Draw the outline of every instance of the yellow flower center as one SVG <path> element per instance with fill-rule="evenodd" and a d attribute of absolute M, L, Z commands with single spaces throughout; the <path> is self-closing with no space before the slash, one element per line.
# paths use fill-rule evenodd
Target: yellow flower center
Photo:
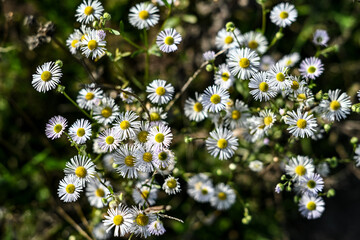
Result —
<path fill-rule="evenodd" d="M 285 80 L 285 76 L 282 72 L 278 72 L 280 73 L 277 73 L 276 77 L 277 81 L 283 82 Z"/>
<path fill-rule="evenodd" d="M 164 39 L 164 43 L 167 45 L 171 45 L 174 44 L 174 38 L 170 36 L 168 36 Z"/>
<path fill-rule="evenodd" d="M 289 16 L 288 12 L 284 11 L 282 11 L 279 16 L 281 19 L 285 19 L 288 18 L 288 14 Z"/>
<path fill-rule="evenodd" d="M 226 139 L 222 138 L 218 140 L 217 143 L 217 147 L 221 149 L 225 149 L 228 145 L 228 143 Z"/>
<path fill-rule="evenodd" d="M 220 103 L 221 99 L 221 97 L 217 94 L 215 94 L 211 96 L 210 100 L 213 104 L 217 104 Z"/>
<path fill-rule="evenodd" d="M 256 49 L 258 46 L 258 45 L 257 41 L 253 40 L 248 43 L 248 47 L 252 49 Z"/>
<path fill-rule="evenodd" d="M 218 194 L 218 198 L 221 200 L 226 200 L 227 197 L 226 193 L 222 192 L 219 192 Z"/>
<path fill-rule="evenodd" d="M 95 195 L 98 197 L 104 197 L 105 195 L 105 193 L 103 189 L 99 188 L 95 191 Z"/>
<path fill-rule="evenodd" d="M 265 125 L 268 126 L 273 122 L 273 118 L 270 116 L 268 116 L 263 119 L 265 120 L 263 120 Z"/>
<path fill-rule="evenodd" d="M 200 102 L 196 102 L 193 107 L 194 111 L 199 112 L 201 112 L 203 110 L 203 106 Z"/>
<path fill-rule="evenodd" d="M 80 137 L 84 136 L 85 134 L 85 129 L 83 128 L 79 128 L 77 131 L 77 136 Z"/>
<path fill-rule="evenodd" d="M 142 131 L 138 134 L 137 138 L 138 136 L 138 140 L 142 143 L 145 143 L 147 140 L 148 132 L 146 131 Z"/>
<path fill-rule="evenodd" d="M 207 195 L 208 194 L 208 190 L 206 188 L 202 188 L 201 191 L 202 195 Z"/>
<path fill-rule="evenodd" d="M 291 88 L 294 90 L 300 89 L 299 88 L 299 83 L 297 81 L 293 81 L 292 84 Z"/>
<path fill-rule="evenodd" d="M 82 178 L 86 177 L 87 173 L 87 170 L 82 166 L 78 166 L 75 171 L 76 176 L 80 177 L 78 178 Z"/>
<path fill-rule="evenodd" d="M 85 96 L 85 99 L 88 100 L 88 101 L 93 99 L 94 98 L 94 94 L 92 92 L 88 92 Z"/>
<path fill-rule="evenodd" d="M 307 209 L 311 211 L 312 211 L 316 209 L 316 203 L 313 201 L 309 201 L 306 206 Z"/>
<path fill-rule="evenodd" d="M 307 71 L 309 72 L 307 73 L 311 73 L 311 74 L 315 72 L 316 71 L 316 67 L 312 66 L 310 66 Z"/>
<path fill-rule="evenodd" d="M 120 124 L 120 128 L 123 130 L 125 130 L 129 128 L 130 126 L 130 122 L 126 120 L 123 120 Z"/>
<path fill-rule="evenodd" d="M 159 96 L 163 96 L 166 92 L 165 88 L 163 87 L 158 87 L 156 90 L 156 94 L 161 95 Z"/>
<path fill-rule="evenodd" d="M 41 80 L 45 82 L 46 82 L 50 80 L 52 76 L 51 72 L 47 71 L 44 71 L 41 75 Z"/>
<path fill-rule="evenodd" d="M 306 171 L 306 168 L 304 166 L 300 165 L 295 168 L 295 173 L 300 176 L 301 176 L 305 175 Z"/>
<path fill-rule="evenodd" d="M 92 14 L 94 11 L 93 7 L 91 6 L 87 6 L 84 11 L 85 15 L 89 15 L 88 16 Z"/>
<path fill-rule="evenodd" d="M 316 184 L 317 183 L 313 180 L 309 180 L 307 183 L 308 188 L 312 189 L 315 188 Z"/>
<path fill-rule="evenodd" d="M 240 119 L 241 115 L 241 112 L 237 110 L 233 110 L 231 114 L 231 118 L 235 120 L 236 120 Z"/>
<path fill-rule="evenodd" d="M 302 129 L 306 128 L 307 124 L 307 123 L 305 119 L 298 119 L 296 125 L 297 123 L 297 127 L 301 129 Z"/>
<path fill-rule="evenodd" d="M 143 155 L 143 160 L 146 162 L 151 162 L 153 157 L 153 155 L 149 152 L 145 152 Z"/>
<path fill-rule="evenodd" d="M 76 48 L 76 44 L 80 41 L 76 39 L 75 39 L 71 42 L 71 46 L 74 48 Z"/>
<path fill-rule="evenodd" d="M 288 60 L 286 63 L 286 66 L 288 66 L 292 64 L 292 60 Z"/>
<path fill-rule="evenodd" d="M 299 100 L 306 100 L 306 95 L 302 93 L 300 94 L 298 94 L 297 97 Z"/>
<path fill-rule="evenodd" d="M 175 179 L 171 179 L 167 181 L 166 185 L 170 188 L 172 189 L 176 187 L 177 185 L 177 183 Z"/>
<path fill-rule="evenodd" d="M 160 114 L 156 112 L 152 112 L 150 115 L 151 122 L 152 121 L 156 121 L 160 120 Z"/>
<path fill-rule="evenodd" d="M 66 192 L 70 194 L 74 193 L 75 191 L 75 185 L 71 184 L 68 184 L 66 187 Z"/>
<path fill-rule="evenodd" d="M 340 110 L 341 104 L 338 102 L 340 101 L 334 100 L 330 103 L 330 109 L 334 111 L 338 110 L 339 108 Z"/>
<path fill-rule="evenodd" d="M 59 133 L 62 129 L 63 128 L 61 124 L 58 124 L 54 126 L 54 131 L 55 133 Z"/>
<path fill-rule="evenodd" d="M 88 43 L 88 48 L 91 50 L 95 50 L 93 49 L 97 48 L 98 44 L 96 41 L 97 40 L 90 40 Z"/>
<path fill-rule="evenodd" d="M 114 137 L 110 136 L 107 136 L 105 140 L 105 142 L 109 145 L 113 144 L 114 140 L 115 140 Z"/>
<path fill-rule="evenodd" d="M 115 216 L 114 216 L 113 220 L 114 224 L 118 226 L 122 224 L 123 222 L 123 217 L 121 215 L 117 215 Z"/>
<path fill-rule="evenodd" d="M 224 40 L 225 44 L 231 44 L 233 41 L 233 37 L 229 36 L 226 36 Z"/>
<path fill-rule="evenodd" d="M 140 213 L 141 214 L 138 214 L 135 220 L 137 224 L 141 226 L 145 226 L 147 225 L 149 221 L 149 217 L 144 214 Z"/>
<path fill-rule="evenodd" d="M 109 107 L 104 107 L 106 108 L 102 109 L 101 114 L 104 118 L 107 118 L 111 116 L 112 114 L 112 109 Z"/>
<path fill-rule="evenodd" d="M 135 159 L 135 157 L 131 155 L 130 155 L 126 157 L 125 157 L 124 161 L 126 165 L 130 167 L 134 167 Z"/>
<path fill-rule="evenodd" d="M 165 137 L 164 134 L 160 133 L 159 133 L 155 135 L 155 141 L 159 143 L 163 142 Z"/>
<path fill-rule="evenodd" d="M 82 34 L 81 41 L 85 40 L 85 36 L 87 36 L 87 34 L 84 34 L 83 36 Z"/>
<path fill-rule="evenodd" d="M 147 199 L 150 192 L 148 190 L 144 190 L 144 192 L 143 190 L 141 195 L 143 199 Z"/>
<path fill-rule="evenodd" d="M 223 72 L 221 76 L 222 80 L 224 81 L 228 81 L 229 77 L 230 79 L 230 74 L 227 72 Z"/>
<path fill-rule="evenodd" d="M 167 159 L 168 155 L 166 152 L 160 152 L 158 155 L 159 160 L 163 161 Z"/>
<path fill-rule="evenodd" d="M 250 66 L 250 62 L 249 59 L 245 58 L 241 58 L 239 62 L 239 66 L 242 68 L 247 68 Z"/>
<path fill-rule="evenodd" d="M 149 12 L 145 10 L 143 10 L 139 12 L 139 18 L 143 20 L 144 20 L 148 19 L 149 15 Z"/>
<path fill-rule="evenodd" d="M 267 92 L 269 89 L 269 85 L 265 82 L 261 82 L 259 85 L 259 90 L 262 92 Z"/>

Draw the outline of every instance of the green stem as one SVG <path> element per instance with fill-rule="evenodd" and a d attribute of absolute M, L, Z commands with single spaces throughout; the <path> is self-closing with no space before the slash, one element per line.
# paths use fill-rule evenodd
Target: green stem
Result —
<path fill-rule="evenodd" d="M 232 32 L 239 46 L 240 49 L 241 45 L 241 44 L 236 35 L 234 32 L 235 31 Z"/>
<path fill-rule="evenodd" d="M 63 91 L 62 94 L 75 106 L 84 114 L 90 119 L 93 120 L 91 116 L 84 110 L 78 106 L 78 104 L 72 99 L 71 99 L 70 95 L 69 97 L 65 91 Z"/>
<path fill-rule="evenodd" d="M 282 33 L 283 28 L 281 26 L 279 30 L 277 33 L 276 33 L 270 44 L 267 49 L 268 50 L 274 45 L 275 45 L 276 42 L 280 39 L 277 35 Z"/>
<path fill-rule="evenodd" d="M 146 50 L 145 61 L 145 72 L 144 79 L 146 83 L 148 82 L 149 78 L 149 52 L 147 33 L 146 29 L 144 29 L 144 42 Z"/>
<path fill-rule="evenodd" d="M 68 133 L 64 131 L 64 133 L 69 139 L 70 143 L 74 144 L 74 145 L 80 155 L 80 150 L 77 145 L 77 144 L 71 137 Z"/>
<path fill-rule="evenodd" d="M 264 4 L 261 4 L 262 8 L 262 32 L 263 36 L 265 34 L 266 24 L 266 9 Z"/>
<path fill-rule="evenodd" d="M 125 36 L 123 35 L 122 34 L 123 39 L 131 45 L 139 49 L 143 49 L 144 48 L 135 43 L 131 40 Z"/>

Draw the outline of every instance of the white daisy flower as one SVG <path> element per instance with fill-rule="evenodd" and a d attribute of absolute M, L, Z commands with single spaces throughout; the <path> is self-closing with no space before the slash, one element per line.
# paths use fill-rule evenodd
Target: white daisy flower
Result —
<path fill-rule="evenodd" d="M 87 110 L 91 110 L 97 105 L 101 102 L 101 100 L 103 97 L 103 91 L 99 88 L 95 88 L 95 84 L 92 84 L 88 85 L 79 91 L 79 94 L 76 101 L 80 107 Z"/>
<path fill-rule="evenodd" d="M 79 197 L 81 192 L 83 191 L 82 184 L 81 180 L 74 175 L 71 174 L 66 176 L 60 181 L 58 189 L 58 195 L 62 201 L 67 202 L 75 202 Z"/>
<path fill-rule="evenodd" d="M 269 109 L 265 110 L 260 111 L 259 115 L 262 123 L 263 124 L 262 128 L 265 130 L 267 130 L 272 127 L 276 120 L 276 117 L 274 113 Z"/>
<path fill-rule="evenodd" d="M 111 152 L 116 149 L 117 149 L 121 142 L 121 137 L 119 132 L 114 128 L 109 128 L 99 133 L 99 137 L 97 138 L 98 142 L 100 148 L 106 152 Z"/>
<path fill-rule="evenodd" d="M 236 197 L 234 190 L 229 186 L 223 183 L 219 183 L 215 188 L 215 189 L 214 193 L 210 200 L 211 206 L 215 207 L 218 210 L 224 210 L 228 209 L 235 203 Z"/>
<path fill-rule="evenodd" d="M 243 44 L 244 46 L 249 48 L 254 51 L 259 52 L 257 53 L 262 54 L 266 52 L 268 46 L 268 42 L 265 36 L 259 32 L 251 31 L 246 33 L 243 36 Z"/>
<path fill-rule="evenodd" d="M 165 169 L 167 168 L 174 163 L 174 153 L 170 150 L 166 149 L 162 149 L 162 150 L 155 151 L 153 155 L 153 163 L 157 168 L 161 169 Z"/>
<path fill-rule="evenodd" d="M 154 162 L 153 164 L 154 158 L 154 153 L 151 148 L 152 147 L 144 146 L 146 147 L 141 147 L 139 146 L 136 152 L 136 157 L 138 165 L 138 169 L 142 172 L 146 172 L 146 173 L 155 171 L 154 170 Z"/>
<path fill-rule="evenodd" d="M 321 75 L 324 69 L 321 60 L 315 57 L 310 57 L 312 58 L 307 58 L 305 59 L 301 62 L 299 70 L 301 75 L 305 78 L 315 79 L 317 77 Z"/>
<path fill-rule="evenodd" d="M 249 87 L 251 89 L 250 92 L 253 96 L 255 100 L 264 101 L 266 102 L 277 95 L 277 92 L 270 83 L 267 77 L 267 73 L 265 72 L 257 72 L 259 73 L 256 73 L 250 78 Z"/>
<path fill-rule="evenodd" d="M 199 182 L 194 188 L 193 192 L 193 196 L 194 200 L 199 202 L 201 203 L 210 202 L 211 199 L 214 195 L 214 189 L 213 184 L 209 181 L 205 182 Z"/>
<path fill-rule="evenodd" d="M 291 86 L 291 82 L 287 74 L 288 68 L 278 63 L 274 65 L 273 65 L 269 71 L 267 72 L 267 76 L 271 86 L 275 89 L 278 90 L 286 90 L 290 88 Z"/>
<path fill-rule="evenodd" d="M 55 139 L 60 138 L 62 134 L 67 126 L 67 119 L 59 115 L 60 116 L 55 116 L 50 119 L 46 125 L 45 131 L 47 138 L 54 140 Z"/>
<path fill-rule="evenodd" d="M 230 107 L 226 109 L 225 121 L 225 125 L 232 129 L 232 130 L 237 128 L 244 127 L 246 122 L 246 119 L 250 117 L 250 114 L 248 106 L 243 102 L 237 99 L 234 104 Z"/>
<path fill-rule="evenodd" d="M 121 203 L 115 208 L 109 208 L 107 212 L 108 215 L 106 215 L 104 221 L 103 219 L 103 224 L 108 227 L 106 231 L 108 232 L 114 227 L 115 227 L 114 234 L 115 237 L 119 237 L 118 236 L 122 237 L 127 234 L 130 230 L 132 226 L 133 220 L 132 211 L 125 205 Z"/>
<path fill-rule="evenodd" d="M 129 19 L 131 25 L 139 29 L 148 29 L 153 26 L 157 24 L 160 18 L 160 16 L 158 13 L 159 11 L 157 7 L 150 3 L 140 3 L 130 8 Z"/>
<path fill-rule="evenodd" d="M 215 60 L 216 56 L 215 52 L 213 51 L 207 51 L 203 53 L 203 58 L 206 62 L 207 61 L 211 62 Z"/>
<path fill-rule="evenodd" d="M 115 103 L 115 101 L 111 98 L 103 97 L 99 106 L 94 107 L 94 114 L 93 118 L 99 123 L 101 123 L 105 125 L 112 123 L 116 118 L 119 114 L 119 108 Z"/>
<path fill-rule="evenodd" d="M 76 11 L 75 17 L 77 17 L 77 21 L 81 23 L 87 24 L 99 19 L 102 16 L 104 9 L 102 5 L 99 1 L 95 0 L 84 0 L 78 7 Z"/>
<path fill-rule="evenodd" d="M 327 31 L 325 30 L 317 29 L 314 34 L 313 38 L 313 42 L 315 45 L 322 46 L 327 46 L 327 42 L 329 41 L 329 37 Z"/>
<path fill-rule="evenodd" d="M 95 166 L 91 159 L 85 156 L 77 155 L 76 155 L 67 162 L 64 171 L 65 175 L 69 175 L 74 174 L 81 182 L 83 187 L 84 185 L 85 187 L 86 182 L 90 182 L 91 179 L 93 179 L 96 173 L 95 168 Z"/>
<path fill-rule="evenodd" d="M 265 55 L 261 57 L 260 70 L 262 71 L 266 71 L 270 70 L 270 67 L 274 65 L 276 63 L 273 57 L 269 55 Z"/>
<path fill-rule="evenodd" d="M 100 38 L 99 33 L 98 35 L 98 30 L 93 30 L 86 35 L 85 36 L 81 43 L 81 48 L 82 54 L 89 58 L 90 55 L 92 55 L 92 59 L 95 59 L 104 55 L 106 50 L 106 41 Z"/>
<path fill-rule="evenodd" d="M 260 58 L 256 52 L 248 48 L 242 48 L 240 49 L 231 49 L 227 55 L 227 63 L 229 67 L 232 74 L 238 78 L 243 79 L 249 79 L 252 75 L 258 71 L 260 64 Z"/>
<path fill-rule="evenodd" d="M 163 225 L 162 220 L 161 222 L 158 218 L 157 220 L 150 223 L 148 227 L 148 230 L 151 235 L 155 235 L 158 236 L 163 235 L 166 231 Z"/>
<path fill-rule="evenodd" d="M 139 128 L 137 129 L 136 134 L 133 138 L 136 144 L 145 144 L 147 142 L 150 128 L 150 126 L 149 122 L 146 122 L 142 121 Z"/>
<path fill-rule="evenodd" d="M 311 106 L 314 102 L 314 96 L 312 92 L 306 85 L 302 85 L 296 92 L 294 90 L 294 95 L 289 97 L 291 99 L 289 100 L 295 101 L 300 104 L 300 107 L 305 106 Z"/>
<path fill-rule="evenodd" d="M 268 128 L 266 124 L 273 125 L 272 124 L 275 118 L 268 118 L 266 119 L 262 117 L 258 117 L 254 116 L 252 117 L 247 119 L 247 124 L 249 131 L 250 137 L 249 135 L 249 140 L 252 142 L 254 142 L 265 137 L 267 134 L 269 127 Z"/>
<path fill-rule="evenodd" d="M 237 39 L 240 43 L 241 44 L 243 40 L 242 39 L 241 32 L 237 29 L 234 30 L 234 32 L 227 32 L 225 28 L 223 28 L 218 32 L 215 40 L 215 44 L 217 48 L 217 49 L 222 50 L 227 49 L 238 48 L 240 47 L 237 41 Z"/>
<path fill-rule="evenodd" d="M 300 93 L 300 89 L 305 86 L 306 88 L 306 82 L 301 80 L 300 77 L 291 75 L 287 77 L 290 79 L 288 80 L 292 83 L 291 84 L 290 88 L 286 89 L 285 93 L 286 95 L 290 95 L 290 94 L 296 98 L 299 93 Z"/>
<path fill-rule="evenodd" d="M 286 67 L 293 67 L 300 59 L 300 54 L 296 52 L 292 53 L 288 55 L 286 55 L 281 59 L 279 61 L 280 64 Z"/>
<path fill-rule="evenodd" d="M 142 183 L 137 183 L 137 190 L 135 187 L 132 191 L 132 196 L 135 203 L 139 205 L 144 205 L 142 204 L 146 203 L 150 204 L 150 206 L 154 205 L 156 202 L 158 189 L 154 187 L 151 188 L 147 186 L 142 186 Z M 140 192 L 138 190 L 139 188 Z"/>
<path fill-rule="evenodd" d="M 211 86 L 209 86 L 202 95 L 202 98 L 201 103 L 206 111 L 213 112 L 217 113 L 218 112 L 225 109 L 226 107 L 227 102 L 229 101 L 230 95 L 227 90 L 226 90 L 219 86 L 215 85 Z"/>
<path fill-rule="evenodd" d="M 156 168 L 157 172 L 162 175 L 165 176 L 163 175 L 168 175 L 172 174 L 173 169 L 174 170 L 176 162 L 173 153 L 172 155 L 168 155 L 168 161 L 167 159 L 168 165 L 167 167 L 166 164 L 164 164 L 158 168 Z"/>
<path fill-rule="evenodd" d="M 111 233 L 107 232 L 106 231 L 106 226 L 102 223 L 101 222 L 94 226 L 94 227 L 92 231 L 93 234 L 96 240 L 105 240 L 110 238 L 111 237 Z"/>
<path fill-rule="evenodd" d="M 105 206 L 103 202 L 102 203 L 102 199 L 107 197 L 110 192 L 104 185 L 99 182 L 99 180 L 94 178 L 95 179 L 92 179 L 86 187 L 86 195 L 90 204 L 90 206 L 92 206 L 96 208 L 101 208 Z M 106 181 L 104 181 L 104 183 L 106 186 L 110 186 L 110 182 Z"/>
<path fill-rule="evenodd" d="M 359 167 L 360 165 L 360 146 L 359 144 L 355 150 L 355 154 L 354 159 L 356 162 L 356 167 Z"/>
<path fill-rule="evenodd" d="M 322 214 L 325 209 L 325 204 L 322 198 L 305 194 L 304 194 L 301 199 L 299 203 L 299 210 L 303 216 L 307 218 L 308 219 L 315 219 L 321 217 Z"/>
<path fill-rule="evenodd" d="M 115 163 L 119 165 L 116 169 L 117 171 L 122 177 L 127 178 L 137 178 L 138 172 L 138 165 L 136 157 L 137 148 L 135 146 L 126 144 L 119 147 L 114 154 Z"/>
<path fill-rule="evenodd" d="M 107 152 L 100 148 L 100 147 L 98 143 L 98 139 L 94 139 L 93 142 L 93 147 L 92 145 L 93 152 L 97 154 L 102 154 Z"/>
<path fill-rule="evenodd" d="M 215 84 L 225 89 L 229 89 L 233 84 L 235 82 L 235 78 L 234 77 L 231 73 L 227 65 L 226 64 L 223 64 L 219 65 L 218 69 L 215 73 L 215 78 L 214 76 Z"/>
<path fill-rule="evenodd" d="M 156 216 L 152 213 L 148 213 L 148 214 L 144 211 L 133 206 L 133 208 L 131 209 L 133 221 L 133 226 L 132 224 L 131 232 L 134 232 L 137 236 L 140 235 L 140 237 L 145 238 L 146 238 L 151 235 L 148 229 L 148 228 L 150 224 L 151 223 L 156 220 Z"/>
<path fill-rule="evenodd" d="M 263 168 L 263 162 L 262 162 L 258 160 L 253 160 L 255 161 L 251 161 L 249 165 L 250 170 L 252 170 L 254 172 L 260 172 Z"/>
<path fill-rule="evenodd" d="M 300 108 L 298 108 L 296 112 L 294 111 L 288 112 L 286 118 L 285 123 L 290 126 L 286 129 L 294 136 L 303 138 L 307 137 L 311 137 L 316 131 L 316 127 L 318 126 L 316 119 L 313 115 L 308 112 L 302 113 Z"/>
<path fill-rule="evenodd" d="M 324 181 L 322 177 L 318 174 L 317 173 L 313 173 L 305 176 L 301 179 L 299 180 L 299 184 L 302 193 L 307 193 L 310 195 L 316 195 L 323 190 L 324 185 Z"/>
<path fill-rule="evenodd" d="M 171 52 L 175 52 L 178 48 L 177 45 L 179 45 L 181 43 L 182 39 L 181 35 L 173 28 L 167 28 L 159 33 L 156 39 L 156 42 L 160 50 L 167 53 Z"/>
<path fill-rule="evenodd" d="M 178 178 L 174 178 L 173 176 L 169 175 L 165 180 L 163 186 L 162 184 L 162 189 L 169 195 L 175 194 L 181 191 L 180 184 L 178 180 Z"/>
<path fill-rule="evenodd" d="M 169 83 L 168 83 L 164 80 L 154 80 L 147 86 L 146 91 L 146 92 L 150 94 L 147 96 L 149 100 L 153 103 L 158 104 L 165 104 L 169 102 L 172 99 L 174 91 L 174 87 Z"/>
<path fill-rule="evenodd" d="M 153 121 L 158 122 L 156 121 L 165 122 L 161 120 L 165 120 L 167 117 L 167 112 L 164 112 L 164 109 L 161 107 L 151 107 L 149 110 L 150 116 L 150 120 Z M 144 118 L 147 120 L 149 120 L 148 114 L 144 114 Z"/>
<path fill-rule="evenodd" d="M 125 140 L 125 139 L 134 137 L 136 135 L 136 131 L 140 128 L 141 122 L 137 120 L 139 116 L 138 115 L 138 114 L 132 111 L 127 111 L 124 113 L 120 113 L 120 114 L 115 122 L 116 125 L 115 125 L 114 129 L 119 132 L 120 138 L 121 140 Z"/>
<path fill-rule="evenodd" d="M 329 100 L 322 100 L 320 104 L 320 108 L 323 110 L 324 114 L 323 113 L 324 118 L 330 121 L 339 121 L 346 118 L 347 117 L 345 116 L 350 114 L 351 103 L 350 98 L 346 93 L 341 93 L 341 89 L 338 89 L 334 90 L 329 90 L 328 94 L 329 98 Z"/>
<path fill-rule="evenodd" d="M 53 62 L 47 62 L 42 65 L 37 67 L 36 72 L 36 73 L 32 75 L 33 78 L 32 83 L 33 87 L 39 92 L 45 92 L 50 90 L 55 89 L 60 82 L 60 78 L 62 77 L 62 73 L 61 69 L 58 65 Z"/>
<path fill-rule="evenodd" d="M 66 41 L 66 44 L 70 51 L 73 55 L 76 54 L 78 49 L 79 49 L 81 40 L 82 34 L 79 30 L 75 29 L 75 31 L 71 34 L 69 36 Z"/>
<path fill-rule="evenodd" d="M 119 95 L 122 101 L 123 101 L 129 104 L 133 102 L 135 98 L 133 97 L 135 96 L 132 96 L 123 92 L 122 90 Z M 121 89 L 123 90 L 130 93 L 133 93 L 133 90 L 129 87 L 125 87 L 127 88 Z"/>
<path fill-rule="evenodd" d="M 163 124 L 162 124 L 157 127 L 151 127 L 147 138 L 147 142 L 148 146 L 153 148 L 153 150 L 161 150 L 169 147 L 173 138 L 173 134 L 171 132 L 171 128 Z"/>
<path fill-rule="evenodd" d="M 189 120 L 199 122 L 203 120 L 208 117 L 207 111 L 204 107 L 202 103 L 202 95 L 196 92 L 195 93 L 195 100 L 191 98 L 188 98 L 185 102 L 184 110 L 185 114 L 189 119 Z"/>
<path fill-rule="evenodd" d="M 200 189 L 201 185 L 205 183 L 213 187 L 213 185 L 211 179 L 206 175 L 202 173 L 194 175 L 190 179 L 189 177 L 188 184 L 187 193 L 192 197 L 195 199 L 195 197 Z"/>
<path fill-rule="evenodd" d="M 206 140 L 206 146 L 208 151 L 211 155 L 215 157 L 219 157 L 220 160 L 226 160 L 232 157 L 235 153 L 238 147 L 238 141 L 236 137 L 234 137 L 232 132 L 225 128 L 216 128 L 214 131 L 210 132 L 210 136 Z"/>
<path fill-rule="evenodd" d="M 286 173 L 294 178 L 294 180 L 300 179 L 304 177 L 308 174 L 309 174 L 313 173 L 315 168 L 313 164 L 313 160 L 311 158 L 304 156 L 299 156 L 295 157 L 292 157 L 288 163 L 285 167 L 285 169 Z"/>
<path fill-rule="evenodd" d="M 316 166 L 316 172 L 318 173 L 323 177 L 327 177 L 329 175 L 330 171 L 330 169 L 328 163 L 324 162 L 322 162 L 317 165 Z"/>
<path fill-rule="evenodd" d="M 271 22 L 280 27 L 284 27 L 289 26 L 295 21 L 298 15 L 297 11 L 294 6 L 294 5 L 287 3 L 280 3 L 273 8 L 270 13 Z"/>
<path fill-rule="evenodd" d="M 83 144 L 88 140 L 89 140 L 92 134 L 91 124 L 88 120 L 84 119 L 78 119 L 69 129 L 69 135 L 73 141 L 74 141 L 78 144 Z"/>

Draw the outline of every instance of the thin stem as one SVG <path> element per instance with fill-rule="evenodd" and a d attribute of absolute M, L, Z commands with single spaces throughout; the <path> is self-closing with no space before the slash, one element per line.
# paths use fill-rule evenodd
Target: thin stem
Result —
<path fill-rule="evenodd" d="M 149 78 L 149 50 L 148 52 L 149 48 L 148 43 L 147 31 L 148 30 L 144 29 L 144 42 L 146 50 L 145 57 L 145 74 L 144 76 L 145 82 L 148 82 Z"/>
<path fill-rule="evenodd" d="M 122 35 L 122 38 L 131 45 L 139 49 L 144 49 L 144 48 L 135 43 L 131 40 L 125 36 Z"/>
<path fill-rule="evenodd" d="M 241 44 L 236 35 L 234 32 L 235 31 L 232 32 L 239 46 L 239 48 L 240 48 L 242 44 Z"/>
<path fill-rule="evenodd" d="M 95 238 L 95 237 L 92 232 L 92 230 L 83 212 L 79 203 L 76 203 L 75 205 L 75 209 L 77 212 L 83 224 L 87 229 L 93 238 Z"/>
<path fill-rule="evenodd" d="M 209 62 L 207 61 L 205 61 L 194 73 L 187 81 L 182 88 L 175 96 L 173 100 L 166 106 L 165 110 L 166 112 L 170 110 L 170 109 L 173 105 L 180 97 L 186 90 L 194 79 L 196 78 L 201 71 Z M 228 49 L 223 49 L 225 50 L 219 51 L 217 54 L 216 52 L 215 58 L 225 52 Z"/>
<path fill-rule="evenodd" d="M 265 34 L 266 26 L 266 8 L 264 4 L 261 4 L 262 8 L 262 32 L 263 36 Z"/>
<path fill-rule="evenodd" d="M 71 137 L 68 133 L 64 131 L 64 134 L 68 137 L 70 142 L 73 144 L 74 144 L 74 145 L 80 155 L 80 149 L 79 149 L 77 144 Z"/>
<path fill-rule="evenodd" d="M 74 106 L 75 106 L 84 114 L 90 119 L 93 120 L 92 118 L 86 111 L 79 107 L 79 105 L 69 96 L 68 95 L 64 90 L 62 93 Z"/>
<path fill-rule="evenodd" d="M 281 34 L 283 29 L 284 28 L 280 27 L 279 31 L 276 33 L 270 44 L 267 49 L 268 51 L 274 44 L 275 46 L 275 44 L 280 38 L 277 37 L 277 34 L 280 33 Z"/>

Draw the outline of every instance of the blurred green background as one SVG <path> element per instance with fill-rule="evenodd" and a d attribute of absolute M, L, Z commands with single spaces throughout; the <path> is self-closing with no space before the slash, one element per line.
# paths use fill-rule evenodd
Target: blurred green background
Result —
<path fill-rule="evenodd" d="M 83 239 L 58 213 L 59 205 L 82 227 L 75 205 L 60 203 L 56 193 L 59 181 L 62 177 L 65 164 L 76 152 L 64 138 L 52 142 L 46 138 L 44 129 L 48 119 L 55 115 L 65 116 L 70 124 L 83 115 L 62 96 L 54 91 L 45 94 L 35 91 L 31 85 L 32 76 L 37 66 L 49 61 L 60 59 L 64 62 L 62 82 L 70 96 L 75 98 L 82 84 L 91 82 L 82 65 L 61 46 L 73 29 L 79 27 L 74 16 L 77 7 L 82 1 L 66 0 L 59 1 L 47 0 L 2 0 L 1 4 L 0 27 L 0 221 L 0 239 L 68 239 L 70 235 Z M 328 186 L 335 188 L 337 193 L 334 198 L 326 199 L 326 209 L 321 219 L 309 221 L 301 217 L 290 193 L 274 195 L 273 190 L 281 173 L 278 167 L 264 175 L 252 174 L 240 161 L 239 166 L 245 170 L 237 176 L 238 190 L 245 201 L 249 203 L 252 220 L 247 226 L 240 223 L 244 212 L 242 204 L 235 204 L 229 212 L 217 212 L 207 204 L 200 204 L 187 197 L 185 180 L 180 181 L 184 190 L 169 202 L 167 197 L 159 202 L 173 206 L 168 214 L 184 220 L 185 224 L 165 219 L 166 234 L 160 239 L 359 239 L 360 193 L 359 171 L 352 164 L 339 166 L 331 170 L 332 175 L 327 181 Z M 318 28 L 327 30 L 331 39 L 329 44 L 339 44 L 339 51 L 321 59 L 325 65 L 325 72 L 317 81 L 316 91 L 340 88 L 353 97 L 360 86 L 359 80 L 360 66 L 359 50 L 360 40 L 360 3 L 349 0 L 339 1 L 320 0 L 316 1 L 293 0 L 299 13 L 298 20 L 284 31 L 285 35 L 269 53 L 277 58 L 294 51 L 300 52 L 302 58 L 313 56 L 317 50 L 311 42 L 313 32 Z M 214 40 L 217 32 L 231 19 L 243 33 L 261 27 L 261 7 L 253 0 L 181 1 L 173 11 L 168 25 L 176 27 L 183 37 L 179 50 L 174 54 L 168 54 L 161 57 L 151 56 L 150 79 L 168 79 L 178 91 L 201 63 L 203 51 L 214 49 Z M 186 145 L 183 141 L 184 135 L 198 129 L 181 114 L 184 100 L 196 91 L 201 92 L 214 81 L 212 74 L 203 71 L 168 114 L 169 123 L 176 131 L 174 150 L 177 156 L 179 170 L 192 173 L 203 172 L 229 171 L 226 164 L 212 158 L 204 151 L 197 151 L 204 147 L 201 143 Z M 298 153 L 321 157 L 339 156 L 345 158 L 351 155 L 352 149 L 348 141 L 353 136 L 360 136 L 360 126 L 355 115 L 335 126 L 327 139 L 316 143 L 304 140 L 294 151 Z M 143 54 L 132 58 L 128 57 L 116 64 L 104 58 L 97 62 L 85 61 L 100 83 L 123 84 L 118 78 L 119 74 L 128 79 L 133 75 L 141 84 L 129 84 L 144 100 Z M 128 9 L 139 1 L 113 0 L 102 0 L 105 10 L 111 14 L 111 27 L 118 29 L 120 20 L 125 23 L 125 30 L 131 39 L 140 43 L 139 31 L 128 24 Z M 37 32 L 32 26 L 33 20 L 43 24 L 51 20 L 55 25 L 55 31 L 49 41 L 29 51 L 27 40 Z M 134 51 L 129 45 L 119 37 L 107 35 L 108 49 L 113 53 L 117 47 L 122 51 Z M 88 205 L 86 198 L 82 197 L 79 202 L 87 219 L 97 214 Z M 270 41 L 277 28 L 268 21 L 266 35 Z M 214 182 L 227 181 L 226 175 L 214 176 Z M 155 38 L 160 25 L 150 30 L 150 39 Z M 199 124 L 205 129 L 211 130 L 210 123 Z M 269 8 L 279 1 L 267 1 Z M 161 7 L 162 19 L 165 15 L 165 9 Z"/>

